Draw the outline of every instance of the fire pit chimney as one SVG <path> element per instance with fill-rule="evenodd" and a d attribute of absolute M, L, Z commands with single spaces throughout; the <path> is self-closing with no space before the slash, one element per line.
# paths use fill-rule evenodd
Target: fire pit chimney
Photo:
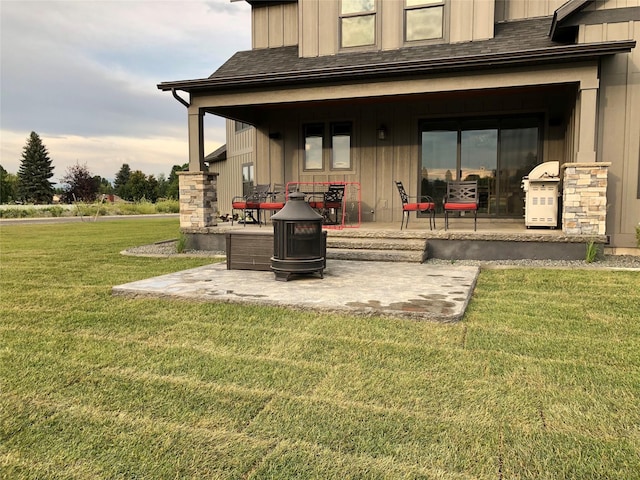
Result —
<path fill-rule="evenodd" d="M 323 279 L 323 271 L 326 266 L 326 233 L 322 229 L 323 217 L 311 208 L 306 201 L 304 193 L 294 192 L 280 211 L 271 217 L 274 229 L 274 249 L 270 267 L 274 271 L 276 280 L 283 281 L 288 281 L 292 274 L 319 273 Z"/>

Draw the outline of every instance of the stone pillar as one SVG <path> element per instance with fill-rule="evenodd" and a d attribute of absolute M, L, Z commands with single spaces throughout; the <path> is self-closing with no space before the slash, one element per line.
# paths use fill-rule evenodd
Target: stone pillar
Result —
<path fill-rule="evenodd" d="M 186 171 L 188 172 L 178 172 L 179 182 L 180 224 L 180 229 L 196 230 L 217 225 L 217 179 L 218 173 L 198 171 L 200 172 Z"/>
<path fill-rule="evenodd" d="M 562 230 L 566 235 L 605 235 L 606 227 L 607 193 L 607 178 L 610 162 L 589 162 L 585 163 L 566 163 L 562 165 L 563 173 L 563 197 Z"/>

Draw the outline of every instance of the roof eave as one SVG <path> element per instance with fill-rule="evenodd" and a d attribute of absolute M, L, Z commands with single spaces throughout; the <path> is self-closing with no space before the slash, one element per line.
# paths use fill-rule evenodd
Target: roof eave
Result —
<path fill-rule="evenodd" d="M 615 41 L 561 46 L 516 52 L 507 55 L 503 53 L 495 54 L 484 54 L 465 57 L 450 57 L 426 60 L 340 67 L 318 70 L 313 70 L 218 78 L 207 78 L 159 83 L 156 87 L 162 91 L 181 90 L 187 92 L 210 90 L 222 90 L 289 85 L 293 85 L 312 81 L 317 82 L 331 82 L 337 80 L 353 80 L 390 77 L 406 74 L 431 74 L 465 70 L 477 70 L 492 67 L 510 67 L 580 61 L 598 58 L 602 56 L 628 52 L 636 46 L 636 42 L 632 40 Z"/>
<path fill-rule="evenodd" d="M 553 17 L 549 33 L 549 37 L 553 39 L 555 38 L 556 31 L 561 22 L 568 17 L 574 13 L 580 10 L 588 3 L 593 0 L 569 0 L 564 4 L 554 11 Z"/>

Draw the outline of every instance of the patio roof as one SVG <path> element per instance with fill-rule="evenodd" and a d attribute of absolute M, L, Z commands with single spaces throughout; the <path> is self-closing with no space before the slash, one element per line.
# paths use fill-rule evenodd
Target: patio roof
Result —
<path fill-rule="evenodd" d="M 519 66 L 547 64 L 596 59 L 601 56 L 627 52 L 635 47 L 635 41 L 616 41 L 579 44 L 568 44 L 552 40 L 548 33 L 554 17 L 545 17 L 533 19 L 495 24 L 495 37 L 488 40 L 462 43 L 415 46 L 386 51 L 361 52 L 306 58 L 298 57 L 298 46 L 291 46 L 238 52 L 208 78 L 159 83 L 158 88 L 165 91 L 180 90 L 188 92 L 237 90 L 244 88 L 257 88 L 266 89 L 277 86 L 314 82 L 318 83 L 351 80 L 369 80 L 402 75 L 427 74 L 508 66 Z"/>

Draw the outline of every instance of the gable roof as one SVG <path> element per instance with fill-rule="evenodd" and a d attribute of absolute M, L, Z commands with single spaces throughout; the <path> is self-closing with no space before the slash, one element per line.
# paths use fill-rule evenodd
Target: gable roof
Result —
<path fill-rule="evenodd" d="M 482 41 L 405 47 L 396 50 L 341 53 L 336 55 L 302 58 L 298 56 L 298 46 L 291 46 L 238 52 L 208 78 L 173 82 L 164 82 L 158 85 L 160 90 L 209 91 L 235 90 L 245 88 L 266 88 L 312 82 L 330 82 L 352 80 L 362 80 L 403 75 L 437 73 L 486 68 L 543 64 L 593 59 L 603 55 L 626 52 L 635 46 L 635 41 L 616 41 L 579 44 L 571 44 L 555 41 L 548 35 L 552 17 L 539 18 L 495 24 L 495 38 Z"/>

